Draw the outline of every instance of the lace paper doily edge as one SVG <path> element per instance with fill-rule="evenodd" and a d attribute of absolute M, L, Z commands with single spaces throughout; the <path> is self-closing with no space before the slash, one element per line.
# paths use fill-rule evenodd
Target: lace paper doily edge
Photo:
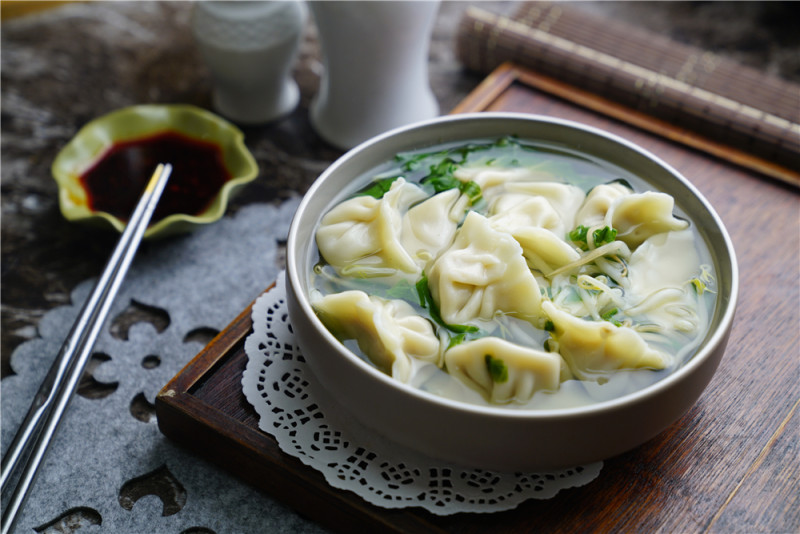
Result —
<path fill-rule="evenodd" d="M 241 382 L 245 397 L 259 415 L 258 428 L 275 439 L 281 451 L 299 460 L 305 465 L 320 473 L 331 487 L 350 492 L 369 503 L 387 509 L 421 508 L 437 516 L 447 516 L 462 513 L 496 513 L 515 509 L 524 502 L 530 500 L 547 500 L 554 497 L 563 490 L 585 486 L 598 477 L 603 465 L 603 461 L 580 466 L 582 470 L 580 476 L 571 478 L 568 484 L 554 485 L 536 494 L 520 494 L 520 498 L 505 500 L 505 504 L 482 508 L 453 505 L 445 507 L 436 507 L 424 501 L 413 504 L 401 501 L 384 501 L 371 492 L 366 493 L 358 492 L 336 476 L 332 472 L 321 469 L 310 457 L 300 454 L 280 440 L 271 430 L 262 411 L 264 404 L 260 396 L 251 397 L 256 394 L 246 387 L 248 375 L 264 365 L 266 359 L 260 351 L 253 346 L 267 333 L 266 323 L 258 320 L 265 315 L 265 309 L 273 298 L 283 290 L 285 271 L 281 271 L 275 285 L 257 298 L 252 307 L 251 318 L 253 325 L 253 332 L 245 339 L 245 349 L 248 359 Z M 465 469 L 458 466 L 446 466 L 456 469 Z M 442 464 L 432 459 L 430 464 Z M 539 474 L 550 474 L 543 472 Z"/>

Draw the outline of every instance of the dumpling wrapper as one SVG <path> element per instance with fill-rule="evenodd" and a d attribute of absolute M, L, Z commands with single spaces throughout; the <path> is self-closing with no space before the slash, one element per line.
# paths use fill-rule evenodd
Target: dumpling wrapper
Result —
<path fill-rule="evenodd" d="M 567 363 L 574 376 L 583 380 L 596 380 L 616 370 L 637 368 L 664 369 L 671 363 L 668 355 L 651 348 L 637 332 L 630 328 L 616 326 L 607 321 L 589 321 L 575 317 L 557 308 L 550 301 L 544 301 L 542 307 L 554 325 L 553 336 L 558 344 L 559 352 Z"/>
<path fill-rule="evenodd" d="M 559 387 L 562 358 L 557 354 L 545 352 L 515 344 L 497 337 L 484 337 L 457 345 L 445 352 L 445 364 L 450 374 L 480 392 L 489 402 L 497 404 L 506 404 L 511 402 L 524 403 L 530 400 L 537 390 L 555 390 Z M 507 371 L 507 379 L 501 382 L 496 381 L 490 372 L 487 357 L 501 360 Z"/>
<path fill-rule="evenodd" d="M 463 182 L 473 181 L 480 187 L 484 199 L 488 201 L 504 191 L 505 185 L 512 182 L 552 180 L 552 174 L 532 167 L 499 167 L 488 165 L 479 165 L 475 166 L 464 166 L 457 168 L 454 172 L 454 176 Z"/>
<path fill-rule="evenodd" d="M 360 349 L 380 369 L 403 382 L 408 382 L 412 374 L 412 358 L 436 364 L 440 356 L 440 341 L 434 332 L 430 322 L 417 314 L 411 305 L 401 300 L 387 300 L 369 295 L 359 290 L 351 290 L 324 296 L 312 303 L 315 310 L 326 327 L 340 340 L 355 339 Z"/>
<path fill-rule="evenodd" d="M 495 229 L 511 233 L 520 228 L 535 227 L 551 230 L 563 235 L 565 226 L 558 212 L 545 198 L 513 193 L 506 193 L 496 197 L 488 208 L 489 219 Z"/>
<path fill-rule="evenodd" d="M 696 274 L 700 260 L 695 244 L 695 238 L 689 229 L 681 231 L 657 234 L 653 236 L 640 245 L 631 255 L 628 261 L 629 271 L 630 290 L 637 295 L 644 296 L 663 288 L 684 286 Z"/>
<path fill-rule="evenodd" d="M 614 202 L 605 219 L 606 225 L 610 226 L 617 230 L 617 239 L 623 241 L 632 249 L 636 248 L 648 238 L 659 233 L 686 229 L 689 225 L 688 221 L 678 219 L 673 216 L 674 198 L 670 195 L 659 192 L 645 192 L 622 197 Z"/>
<path fill-rule="evenodd" d="M 613 204 L 621 198 L 631 195 L 634 191 L 619 182 L 614 183 L 602 184 L 595 187 L 588 193 L 582 205 L 576 214 L 574 226 L 582 225 L 588 227 L 592 227 L 602 224 Z"/>
<path fill-rule="evenodd" d="M 564 237 L 574 222 L 575 213 L 586 195 L 579 188 L 566 184 L 551 182 L 515 182 L 507 185 L 507 189 L 512 192 L 499 195 L 489 206 L 489 220 L 495 230 L 509 232 L 520 244 L 529 266 L 545 274 L 579 259 L 581 254 L 571 245 L 565 241 Z"/>
<path fill-rule="evenodd" d="M 353 197 L 339 204 L 324 216 L 316 235 L 317 245 L 323 258 L 339 271 L 348 268 L 360 269 L 365 276 L 377 276 L 393 274 L 396 270 L 417 275 L 422 269 L 401 244 L 402 216 L 411 205 L 426 198 L 425 191 L 399 177 L 381 199 L 368 196 Z"/>
<path fill-rule="evenodd" d="M 633 300 L 632 306 L 624 310 L 626 314 L 632 317 L 644 317 L 646 321 L 657 324 L 664 329 L 691 332 L 698 330 L 702 326 L 694 300 L 694 292 L 688 285 L 689 281 L 697 275 L 697 270 L 700 260 L 694 242 L 694 236 L 689 229 L 680 231 L 656 234 L 642 243 L 631 256 L 629 262 L 629 292 Z"/>
<path fill-rule="evenodd" d="M 573 228 L 576 214 L 584 202 L 586 195 L 581 188 L 568 184 L 556 182 L 515 182 L 506 184 L 506 190 L 511 194 L 524 194 L 532 197 L 545 199 L 558 215 L 561 225 L 557 228 L 549 228 L 562 237 Z"/>
<path fill-rule="evenodd" d="M 458 225 L 464 217 L 469 199 L 456 188 L 441 192 L 414 206 L 403 216 L 402 223 L 401 244 L 419 266 L 424 268 L 427 263 L 438 256 L 440 252 L 451 244 L 454 238 Z"/>
<path fill-rule="evenodd" d="M 523 249 L 523 254 L 529 266 L 540 271 L 545 275 L 559 268 L 579 260 L 581 256 L 576 249 L 550 231 L 542 228 L 529 227 L 516 230 L 512 234 Z"/>
<path fill-rule="evenodd" d="M 452 246 L 444 251 L 433 264 L 428 274 L 430 290 L 444 321 L 449 324 L 465 324 L 476 318 L 490 320 L 496 313 L 504 313 L 528 320 L 542 316 L 541 305 L 541 293 L 537 282 L 527 264 L 520 245 L 510 234 L 493 229 L 488 220 L 480 214 L 470 211 L 458 232 Z"/>

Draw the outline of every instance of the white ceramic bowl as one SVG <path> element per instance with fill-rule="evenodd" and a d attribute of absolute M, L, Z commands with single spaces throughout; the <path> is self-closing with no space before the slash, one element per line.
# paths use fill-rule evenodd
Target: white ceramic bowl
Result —
<path fill-rule="evenodd" d="M 678 172 L 648 152 L 614 135 L 576 123 L 538 116 L 512 113 L 479 113 L 443 117 L 390 131 L 352 149 L 328 168 L 310 188 L 294 216 L 288 240 L 286 289 L 290 316 L 298 342 L 317 379 L 340 405 L 366 426 L 399 443 L 430 456 L 467 466 L 503 471 L 538 470 L 574 466 L 612 457 L 646 442 L 677 420 L 697 401 L 721 361 L 733 320 L 738 291 L 738 269 L 731 241 L 718 215 L 700 193 Z M 516 134 L 520 139 L 561 144 L 607 161 L 645 178 L 656 189 L 671 194 L 680 208 L 691 217 L 708 244 L 717 270 L 719 300 L 707 335 L 696 354 L 686 364 L 662 380 L 646 388 L 616 399 L 578 408 L 543 410 L 525 410 L 479 406 L 453 401 L 415 389 L 389 377 L 346 349 L 317 318 L 309 301 L 309 277 L 315 231 L 323 214 L 340 198 L 353 179 L 401 152 L 449 142 Z"/>

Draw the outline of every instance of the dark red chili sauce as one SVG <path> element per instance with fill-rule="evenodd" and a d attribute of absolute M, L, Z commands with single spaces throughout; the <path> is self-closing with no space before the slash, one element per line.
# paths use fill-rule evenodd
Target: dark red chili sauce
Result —
<path fill-rule="evenodd" d="M 87 192 L 90 209 L 109 213 L 126 222 L 130 217 L 149 179 L 159 163 L 171 163 L 173 169 L 164 191 L 151 220 L 155 222 L 169 215 L 177 213 L 196 215 L 205 210 L 230 176 L 224 165 L 221 147 L 215 143 L 192 138 L 177 132 L 168 131 L 143 138 L 117 143 L 111 146 L 94 165 L 81 176 L 81 183 Z"/>

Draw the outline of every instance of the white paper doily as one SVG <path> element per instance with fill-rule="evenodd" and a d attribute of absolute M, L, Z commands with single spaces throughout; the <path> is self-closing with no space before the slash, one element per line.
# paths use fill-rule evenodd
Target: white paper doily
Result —
<path fill-rule="evenodd" d="M 511 509 L 527 499 L 549 499 L 563 489 L 585 485 L 597 477 L 602 467 L 602 462 L 558 471 L 538 473 L 500 473 L 479 469 L 466 469 L 429 458 L 384 439 L 340 414 L 340 408 L 333 405 L 314 378 L 295 342 L 285 301 L 284 272 L 280 272 L 275 288 L 260 296 L 252 308 L 253 332 L 246 340 L 245 346 L 248 362 L 242 381 L 244 395 L 259 415 L 259 428 L 275 437 L 281 449 L 322 473 L 330 486 L 352 491 L 370 503 L 387 508 L 421 507 L 437 515 L 447 515 L 462 512 L 493 512 Z"/>

